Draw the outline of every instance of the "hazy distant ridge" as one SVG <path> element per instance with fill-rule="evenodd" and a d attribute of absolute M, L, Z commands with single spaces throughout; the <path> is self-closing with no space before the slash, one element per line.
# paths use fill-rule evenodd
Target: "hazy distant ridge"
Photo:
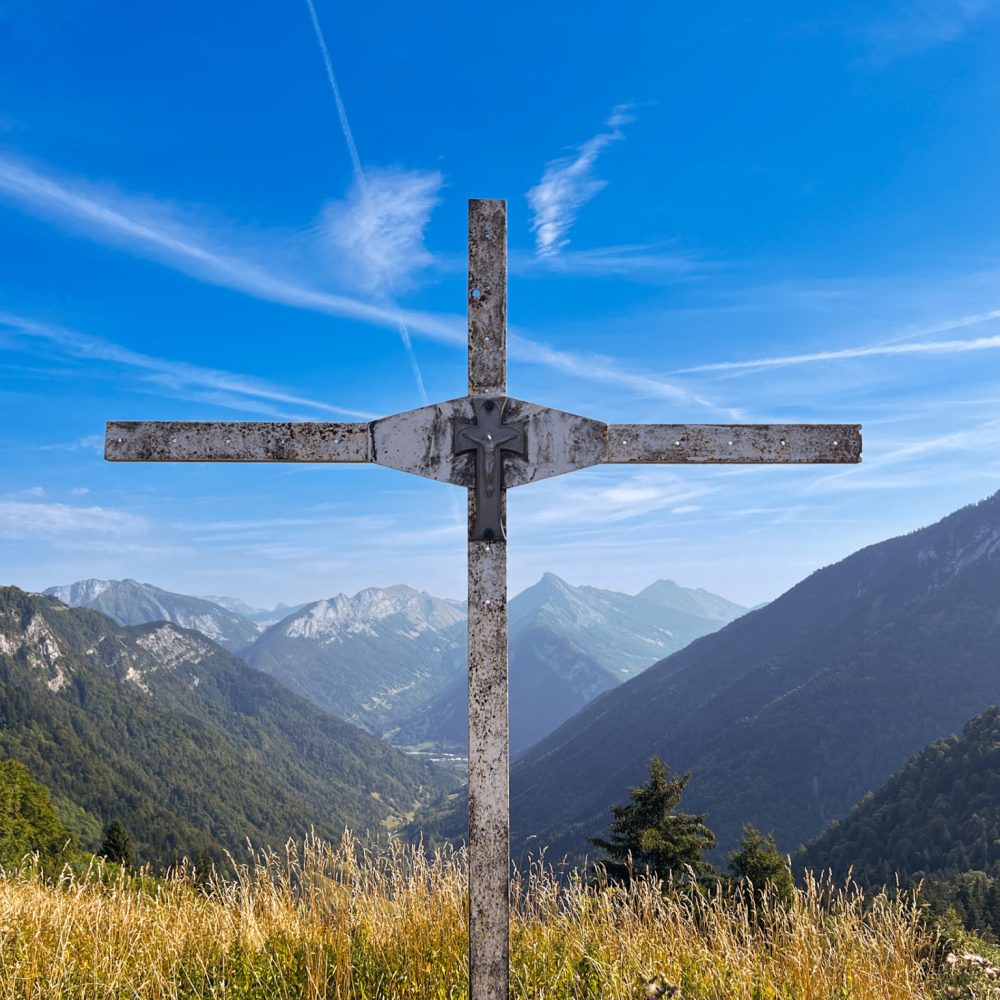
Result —
<path fill-rule="evenodd" d="M 745 820 L 776 832 L 780 846 L 790 851 L 848 812 L 867 791 L 874 791 L 918 748 L 953 731 L 1000 698 L 1000 497 L 999 493 L 919 531 L 871 546 L 814 574 L 771 603 L 700 639 L 591 703 L 526 754 L 512 772 L 512 815 L 517 851 L 530 834 L 557 854 L 586 850 L 586 838 L 607 828 L 610 804 L 622 801 L 628 787 L 643 782 L 648 756 L 657 752 L 677 770 L 694 772 L 684 802 L 693 811 L 705 811 L 724 848 L 734 843 Z"/>

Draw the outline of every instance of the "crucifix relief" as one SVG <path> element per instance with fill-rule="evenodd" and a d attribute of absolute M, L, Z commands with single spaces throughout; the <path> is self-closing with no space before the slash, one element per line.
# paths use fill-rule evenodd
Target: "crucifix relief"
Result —
<path fill-rule="evenodd" d="M 506 398 L 476 398 L 472 400 L 476 416 L 475 424 L 456 417 L 453 435 L 453 450 L 456 455 L 472 451 L 475 456 L 476 517 L 471 529 L 470 538 L 489 541 L 505 539 L 502 508 L 503 474 L 504 453 L 525 454 L 525 433 L 521 427 L 503 424 L 503 417 L 507 402 Z"/>
<path fill-rule="evenodd" d="M 365 423 L 108 422 L 105 457 L 111 461 L 369 462 L 468 488 L 468 507 L 470 1000 L 507 1000 L 509 983 L 509 882 L 507 628 L 505 490 L 603 463 L 756 463 L 858 463 L 861 458 L 860 425 L 728 425 L 608 424 L 506 396 L 506 205 L 503 201 L 473 200 L 469 202 L 469 375 L 467 396 Z"/>

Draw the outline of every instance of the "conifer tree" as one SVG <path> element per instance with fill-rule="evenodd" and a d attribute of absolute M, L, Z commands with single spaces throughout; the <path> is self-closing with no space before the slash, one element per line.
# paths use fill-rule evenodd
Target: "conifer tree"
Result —
<path fill-rule="evenodd" d="M 130 867 L 133 863 L 131 839 L 123 824 L 116 818 L 110 822 L 105 831 L 102 842 L 98 850 L 98 854 L 111 862 Z"/>
<path fill-rule="evenodd" d="M 633 873 L 648 871 L 660 878 L 693 876 L 700 878 L 714 873 L 714 868 L 703 856 L 715 844 L 715 838 L 704 822 L 705 816 L 675 812 L 691 774 L 674 776 L 658 755 L 649 760 L 649 784 L 629 788 L 630 804 L 613 806 L 609 838 L 589 838 L 591 843 L 605 851 L 609 857 L 596 862 L 611 879 L 627 881 Z"/>
<path fill-rule="evenodd" d="M 748 822 L 743 828 L 743 835 L 736 848 L 727 858 L 728 865 L 735 878 L 745 887 L 751 888 L 756 903 L 760 903 L 765 894 L 774 900 L 786 906 L 791 903 L 794 893 L 794 883 L 792 873 L 787 859 L 779 853 L 773 833 L 763 836 L 759 830 Z"/>
<path fill-rule="evenodd" d="M 202 849 L 199 853 L 194 863 L 195 881 L 200 885 L 206 885 L 210 884 L 215 870 L 215 863 L 211 853 L 206 849 Z"/>

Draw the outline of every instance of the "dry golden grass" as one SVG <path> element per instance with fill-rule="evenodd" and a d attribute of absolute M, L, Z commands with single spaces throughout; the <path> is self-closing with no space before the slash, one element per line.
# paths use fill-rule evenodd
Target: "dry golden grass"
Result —
<path fill-rule="evenodd" d="M 158 881 L 92 870 L 46 882 L 29 868 L 0 876 L 0 1000 L 124 1000 L 128 998 L 336 998 L 340 1000 L 444 1000 L 467 997 L 466 871 L 462 852 L 425 853 L 396 843 L 372 852 L 348 838 L 336 847 L 315 840 L 275 853 L 256 854 L 233 878 L 200 885 L 187 869 Z M 593 887 L 577 877 L 559 882 L 545 866 L 538 865 L 514 887 L 517 901 L 512 931 L 512 997 L 542 1000 L 632 1000 L 654 994 L 643 985 L 658 975 L 660 987 L 679 986 L 678 997 L 735 1000 L 912 1000 L 947 995 L 929 964 L 934 944 L 911 901 L 879 895 L 865 900 L 857 889 L 810 882 L 789 909 L 753 908 L 724 894 L 664 894 L 642 879 L 629 887 Z"/>

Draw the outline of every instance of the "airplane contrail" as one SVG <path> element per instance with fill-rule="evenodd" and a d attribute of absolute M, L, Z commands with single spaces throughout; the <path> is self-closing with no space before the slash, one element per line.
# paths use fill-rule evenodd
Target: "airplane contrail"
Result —
<path fill-rule="evenodd" d="M 367 199 L 367 186 L 364 172 L 346 110 L 336 78 L 325 37 L 321 27 L 313 0 L 306 0 L 314 31 L 320 50 L 333 96 L 336 104 L 342 132 L 350 155 L 355 176 L 363 199 Z M 429 401 L 419 363 L 413 346 L 408 328 L 404 321 L 400 320 L 398 324 L 398 330 L 409 360 L 422 402 L 426 405 Z M 391 277 L 386 275 L 390 291 L 390 303 L 395 306 Z"/>

